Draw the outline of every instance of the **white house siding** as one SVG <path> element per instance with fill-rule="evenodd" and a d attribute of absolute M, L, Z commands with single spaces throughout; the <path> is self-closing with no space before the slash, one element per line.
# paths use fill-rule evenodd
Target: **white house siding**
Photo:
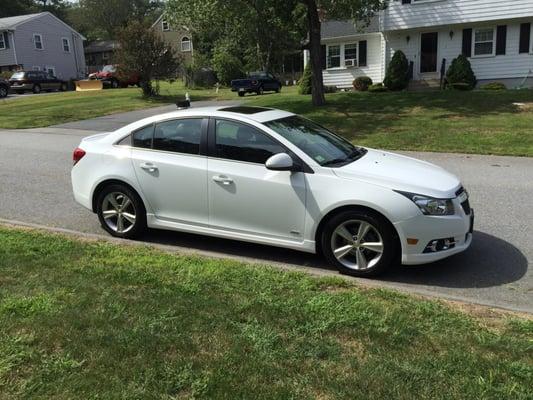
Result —
<path fill-rule="evenodd" d="M 386 56 L 388 64 L 395 50 L 402 50 L 410 61 L 414 61 L 414 80 L 439 78 L 439 72 L 435 74 L 420 74 L 419 56 L 420 52 L 420 33 L 425 32 L 439 32 L 438 49 L 438 59 L 437 63 L 439 71 L 443 58 L 447 59 L 445 64 L 448 68 L 452 60 L 462 53 L 462 33 L 465 28 L 495 27 L 499 25 L 507 25 L 506 55 L 502 55 L 477 58 L 471 57 L 470 62 L 478 80 L 482 81 L 487 80 L 491 81 L 512 79 L 514 84 L 524 78 L 533 68 L 533 54 L 519 54 L 520 22 L 506 20 L 487 23 L 480 23 L 449 26 L 436 29 L 407 30 L 398 32 L 386 32 L 387 47 Z M 530 79 L 527 83 L 529 86 L 533 85 L 533 71 Z M 453 38 L 450 37 L 450 32 L 453 32 Z M 408 35 L 410 39 L 408 43 L 407 39 Z M 530 21 L 533 22 L 533 16 Z"/>
<path fill-rule="evenodd" d="M 54 67 L 56 72 L 57 77 L 67 80 L 73 78 L 81 77 L 85 71 L 85 58 L 83 50 L 83 42 L 80 36 L 74 32 L 61 22 L 51 15 L 47 14 L 41 16 L 28 21 L 17 26 L 15 32 L 15 40 L 18 63 L 25 69 L 31 70 L 34 66 L 43 69 L 47 67 Z M 35 49 L 33 38 L 34 33 L 42 35 L 44 50 L 39 50 Z M 64 52 L 62 44 L 62 37 L 68 38 L 70 42 L 70 52 Z"/>
<path fill-rule="evenodd" d="M 9 32 L 8 35 L 9 44 L 9 48 L 4 49 L 0 49 L 0 69 L 1 71 L 2 67 L 7 67 L 16 65 L 16 59 L 13 42 L 13 37 L 11 32 Z M 0 30 L 0 35 L 3 35 L 4 32 Z"/>
<path fill-rule="evenodd" d="M 383 20 L 384 31 L 388 31 L 447 25 L 462 23 L 469 23 L 500 20 L 504 19 L 521 18 L 528 15 L 533 15 L 533 0 L 513 0 L 509 1 L 497 0 L 432 0 L 420 1 L 412 0 L 411 4 L 402 4 L 401 0 L 391 0 L 387 9 L 384 13 Z"/>
<path fill-rule="evenodd" d="M 367 41 L 367 66 L 361 67 L 345 68 L 343 67 L 339 68 L 327 69 L 323 71 L 323 81 L 325 86 L 334 86 L 338 88 L 351 88 L 353 80 L 358 77 L 363 76 L 369 77 L 376 83 L 383 81 L 383 69 L 384 40 L 382 34 L 372 34 L 327 40 L 323 40 L 321 44 L 332 45 L 345 44 L 365 40 Z M 343 65 L 343 60 L 341 57 L 341 65 Z"/>

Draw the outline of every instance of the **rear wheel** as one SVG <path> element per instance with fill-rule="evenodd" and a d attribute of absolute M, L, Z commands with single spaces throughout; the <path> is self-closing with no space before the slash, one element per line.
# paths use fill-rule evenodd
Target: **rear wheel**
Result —
<path fill-rule="evenodd" d="M 60 91 L 64 92 L 67 91 L 68 88 L 66 83 L 62 83 L 60 87 Z"/>
<path fill-rule="evenodd" d="M 256 93 L 258 94 L 256 95 L 263 95 L 264 93 L 264 88 L 261 86 L 260 86 Z"/>
<path fill-rule="evenodd" d="M 240 97 L 244 97 L 245 93 L 243 92 L 238 92 L 238 96 Z"/>
<path fill-rule="evenodd" d="M 128 239 L 137 237 L 146 230 L 146 212 L 143 203 L 139 196 L 125 185 L 114 184 L 106 187 L 99 193 L 97 201 L 97 213 L 102 227 L 113 236 Z"/>
<path fill-rule="evenodd" d="M 364 210 L 354 210 L 340 213 L 330 219 L 324 227 L 321 240 L 321 247 L 325 257 L 331 264 L 336 266 L 341 273 L 354 276 L 374 276 L 380 274 L 393 265 L 397 249 L 394 229 L 385 219 L 377 214 Z"/>
<path fill-rule="evenodd" d="M 115 79 L 114 78 L 111 82 L 111 86 L 114 90 L 115 89 L 119 87 L 119 81 Z"/>
<path fill-rule="evenodd" d="M 37 84 L 34 85 L 32 90 L 34 94 L 38 94 L 41 93 L 41 86 Z"/>
<path fill-rule="evenodd" d="M 276 93 L 280 93 L 281 89 L 281 84 L 280 87 L 279 85 L 275 91 Z"/>

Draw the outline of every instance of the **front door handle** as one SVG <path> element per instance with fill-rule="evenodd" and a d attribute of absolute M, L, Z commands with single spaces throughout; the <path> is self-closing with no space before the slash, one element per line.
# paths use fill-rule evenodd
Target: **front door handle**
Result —
<path fill-rule="evenodd" d="M 155 165 L 151 163 L 147 162 L 144 162 L 140 164 L 140 168 L 149 172 L 154 172 L 158 170 L 158 167 Z"/>
<path fill-rule="evenodd" d="M 230 178 L 226 176 L 220 175 L 216 175 L 211 179 L 216 182 L 225 185 L 229 185 L 233 183 L 233 180 Z"/>

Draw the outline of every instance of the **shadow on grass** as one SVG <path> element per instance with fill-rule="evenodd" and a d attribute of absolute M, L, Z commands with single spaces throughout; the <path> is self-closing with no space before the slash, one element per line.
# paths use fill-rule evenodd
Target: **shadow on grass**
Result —
<path fill-rule="evenodd" d="M 382 281 L 418 285 L 427 285 L 448 288 L 486 288 L 495 287 L 518 281 L 525 275 L 528 269 L 528 261 L 521 251 L 510 243 L 491 235 L 476 230 L 473 243 L 470 249 L 463 253 L 435 263 L 421 266 L 398 266 L 378 279 Z M 302 267 L 307 267 L 332 270 L 321 257 L 311 254 L 285 249 L 243 242 L 169 231 L 151 230 L 142 240 L 160 244 L 181 246 L 194 250 L 210 251 L 225 256 L 250 257 L 265 263 L 273 262 Z"/>

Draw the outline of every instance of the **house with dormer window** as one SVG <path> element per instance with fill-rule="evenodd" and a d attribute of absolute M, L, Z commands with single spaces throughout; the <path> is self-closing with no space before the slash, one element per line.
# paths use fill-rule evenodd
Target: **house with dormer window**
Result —
<path fill-rule="evenodd" d="M 391 0 L 387 9 L 377 15 L 369 26 L 358 27 L 348 21 L 323 21 L 322 29 L 324 84 L 348 89 L 356 76 L 368 76 L 378 83 L 384 79 L 386 68 L 396 50 L 404 51 L 410 63 L 413 83 L 423 86 L 437 86 L 454 58 L 461 54 L 468 57 L 480 84 L 496 81 L 504 83 L 509 87 L 533 87 L 533 0 L 515 0 L 508 2 L 497 0 Z M 354 43 L 367 42 L 359 54 L 363 55 L 363 64 L 356 60 Z"/>

